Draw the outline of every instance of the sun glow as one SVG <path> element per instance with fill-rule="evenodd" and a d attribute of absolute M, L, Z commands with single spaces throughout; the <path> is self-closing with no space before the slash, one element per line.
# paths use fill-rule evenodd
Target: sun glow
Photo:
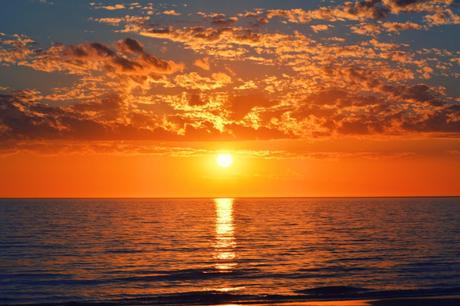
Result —
<path fill-rule="evenodd" d="M 216 238 L 214 247 L 216 253 L 214 257 L 216 261 L 215 265 L 216 269 L 222 272 L 230 272 L 236 265 L 235 259 L 236 255 L 235 251 L 236 243 L 234 236 L 233 213 L 233 198 L 214 198 L 216 215 L 216 228 L 215 226 Z"/>
<path fill-rule="evenodd" d="M 233 163 L 233 156 L 229 153 L 221 153 L 217 155 L 216 160 L 217 165 L 222 168 L 229 168 Z"/>

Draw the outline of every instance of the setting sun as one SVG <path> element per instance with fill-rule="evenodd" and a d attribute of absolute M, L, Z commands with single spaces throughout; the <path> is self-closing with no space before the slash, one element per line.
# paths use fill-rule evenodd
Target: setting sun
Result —
<path fill-rule="evenodd" d="M 229 153 L 221 153 L 217 155 L 216 160 L 217 165 L 222 168 L 229 168 L 233 163 L 233 156 Z"/>

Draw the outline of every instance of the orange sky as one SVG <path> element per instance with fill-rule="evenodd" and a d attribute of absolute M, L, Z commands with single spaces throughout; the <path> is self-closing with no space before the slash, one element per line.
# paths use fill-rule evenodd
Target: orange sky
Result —
<path fill-rule="evenodd" d="M 338 152 L 334 150 L 337 145 L 335 141 L 311 144 L 307 149 L 303 143 L 297 144 L 297 148 L 289 141 L 290 151 L 266 151 L 261 148 L 269 144 L 271 148 L 287 146 L 285 143 L 256 142 L 250 143 L 216 143 L 212 145 L 193 142 L 188 149 L 167 147 L 160 150 L 155 145 L 155 151 L 133 152 L 121 151 L 117 153 L 84 150 L 40 153 L 27 151 L 1 156 L 0 197 L 205 197 L 242 196 L 246 197 L 265 196 L 369 196 L 458 195 L 460 188 L 460 151 L 452 150 L 459 145 L 457 141 L 448 140 L 437 140 L 437 150 L 432 150 L 433 142 L 415 140 L 409 141 L 383 141 L 371 142 L 344 138 L 343 142 L 349 142 L 348 152 Z M 234 164 L 228 169 L 219 168 L 215 161 L 216 148 L 229 149 L 234 158 Z M 291 153 L 301 149 L 301 153 Z M 307 152 L 313 148 L 318 151 Z"/>

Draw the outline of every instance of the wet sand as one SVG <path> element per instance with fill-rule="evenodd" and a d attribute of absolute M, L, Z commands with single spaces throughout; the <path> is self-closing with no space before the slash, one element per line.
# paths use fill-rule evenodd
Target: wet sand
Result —
<path fill-rule="evenodd" d="M 373 300 L 347 300 L 325 301 L 297 302 L 284 303 L 280 303 L 256 304 L 261 306 L 264 305 L 287 305 L 291 306 L 295 305 L 304 306 L 400 306 L 448 306 L 456 306 L 460 305 L 460 296 L 438 296 L 434 297 L 415 297 L 397 298 L 393 298 Z"/>
<path fill-rule="evenodd" d="M 352 306 L 436 306 L 456 306 L 460 305 L 460 296 L 433 296 L 429 297 L 412 297 L 396 298 L 374 299 L 337 300 L 309 301 L 290 301 L 254 302 L 247 302 L 243 303 L 235 302 L 213 302 L 204 300 L 191 302 L 192 301 L 177 301 L 170 303 L 166 303 L 144 299 L 136 299 L 120 301 L 93 302 L 77 302 L 36 304 L 21 304 L 24 305 L 28 305 L 43 306 L 48 305 L 59 306 L 106 306 L 129 305 L 200 305 L 233 306 L 242 306 L 244 305 L 259 306 L 278 305 L 283 306 Z"/>

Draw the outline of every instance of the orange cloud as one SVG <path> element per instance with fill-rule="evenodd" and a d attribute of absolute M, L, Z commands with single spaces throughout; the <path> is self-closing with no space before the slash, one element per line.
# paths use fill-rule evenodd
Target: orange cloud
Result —
<path fill-rule="evenodd" d="M 321 24 L 317 25 L 312 25 L 311 27 L 314 32 L 316 32 L 325 31 L 331 28 L 331 25 Z"/>
<path fill-rule="evenodd" d="M 448 95 L 444 87 L 424 83 L 437 76 L 454 77 L 458 53 L 440 49 L 416 49 L 379 36 L 382 32 L 396 35 L 402 30 L 427 30 L 430 25 L 408 21 L 389 21 L 389 15 L 413 12 L 423 13 L 431 25 L 442 22 L 439 16 L 430 20 L 428 16 L 447 12 L 451 4 L 447 1 L 428 1 L 421 3 L 410 1 L 360 1 L 310 10 L 256 10 L 231 16 L 220 13 L 198 13 L 202 24 L 189 26 L 151 22 L 151 15 L 103 17 L 92 20 L 116 27 L 116 32 L 142 35 L 139 40 L 128 38 L 108 44 L 92 42 L 71 45 L 57 44 L 42 49 L 26 36 L 0 37 L 0 59 L 3 65 L 20 65 L 46 73 L 62 72 L 76 77 L 73 85 L 42 92 L 35 90 L 12 92 L 7 88 L 2 89 L 0 124 L 0 137 L 14 141 L 29 139 L 94 139 L 103 141 L 140 139 L 177 141 L 294 138 L 307 139 L 340 135 L 398 135 L 417 134 L 456 135 L 460 132 L 458 99 Z M 314 20 L 329 21 L 310 25 L 314 32 L 323 31 L 335 26 L 329 22 L 352 21 L 348 26 L 352 32 L 373 37 L 350 40 L 347 36 L 321 37 L 295 31 L 273 31 L 263 25 L 275 18 L 290 22 L 308 23 Z M 173 48 L 181 48 L 181 61 L 164 59 L 153 55 L 147 42 L 169 43 L 162 57 Z M 450 16 L 448 22 L 456 21 Z"/>
<path fill-rule="evenodd" d="M 200 59 L 195 60 L 194 65 L 204 70 L 210 70 L 210 65 L 209 58 L 205 57 L 206 58 Z"/>
<path fill-rule="evenodd" d="M 181 14 L 174 10 L 166 10 L 162 12 L 164 15 L 175 16 L 180 16 Z"/>

